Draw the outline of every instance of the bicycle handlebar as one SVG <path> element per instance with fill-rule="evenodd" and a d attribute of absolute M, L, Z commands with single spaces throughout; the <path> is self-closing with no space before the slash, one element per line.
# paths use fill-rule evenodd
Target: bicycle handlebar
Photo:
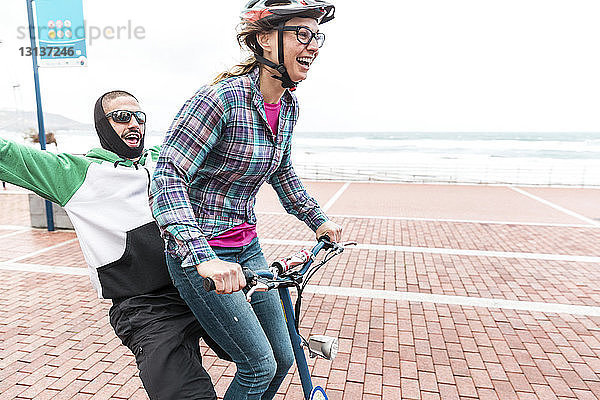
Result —
<path fill-rule="evenodd" d="M 317 245 L 314 246 L 311 252 L 313 256 L 317 254 L 321 249 L 325 249 L 335 247 L 337 244 L 331 241 L 328 235 L 324 235 L 319 237 Z M 253 271 L 247 268 L 242 268 L 247 283 L 247 287 L 256 285 L 259 276 Z M 209 277 L 204 277 L 203 283 L 204 289 L 208 292 L 216 289 L 215 283 L 213 279 Z"/>
<path fill-rule="evenodd" d="M 247 268 L 242 268 L 242 272 L 244 273 L 244 278 L 245 276 L 247 286 L 251 286 L 253 283 L 257 278 L 256 274 L 251 270 Z M 203 285 L 205 290 L 208 292 L 216 289 L 216 287 L 215 283 L 213 279 L 209 277 L 205 277 L 203 281 Z"/>

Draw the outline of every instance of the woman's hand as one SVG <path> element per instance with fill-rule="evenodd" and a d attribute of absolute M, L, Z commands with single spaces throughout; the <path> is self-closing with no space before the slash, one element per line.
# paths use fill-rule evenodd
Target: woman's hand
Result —
<path fill-rule="evenodd" d="M 239 264 L 217 259 L 212 259 L 196 265 L 196 269 L 201 276 L 205 278 L 211 278 L 214 282 L 216 287 L 215 291 L 220 294 L 229 294 L 243 289 L 246 285 L 246 280 Z"/>
<path fill-rule="evenodd" d="M 338 242 L 341 240 L 342 231 L 342 227 L 334 222 L 329 220 L 320 225 L 317 229 L 316 234 L 317 239 L 324 235 L 328 235 L 331 241 Z"/>

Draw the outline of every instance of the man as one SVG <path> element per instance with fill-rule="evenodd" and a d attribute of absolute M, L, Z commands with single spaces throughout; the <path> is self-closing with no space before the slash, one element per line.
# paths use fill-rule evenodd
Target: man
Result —
<path fill-rule="evenodd" d="M 102 148 L 93 149 L 83 157 L 66 154 L 53 154 L 17 144 L 0 138 L 0 179 L 31 190 L 43 197 L 64 207 L 78 235 L 82 251 L 90 270 L 90 278 L 100 297 L 112 299 L 113 305 L 109 311 L 110 322 L 119 338 L 134 353 L 144 387 L 151 399 L 217 399 L 209 376 L 202 366 L 198 339 L 204 332 L 172 284 L 165 265 L 164 244 L 151 213 L 148 202 L 148 189 L 154 164 L 159 150 L 155 148 L 144 151 L 146 116 L 135 97 L 124 91 L 112 91 L 101 96 L 96 103 L 94 113 L 95 126 Z M 237 281 L 242 273 L 239 265 L 231 264 L 229 269 L 205 271 L 207 275 L 219 280 L 223 276 L 233 276 Z M 224 358 L 228 358 L 208 337 L 204 339 Z"/>

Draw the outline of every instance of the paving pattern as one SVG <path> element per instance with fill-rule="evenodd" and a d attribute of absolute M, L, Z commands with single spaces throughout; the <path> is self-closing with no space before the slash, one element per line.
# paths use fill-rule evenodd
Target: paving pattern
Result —
<path fill-rule="evenodd" d="M 337 223 L 344 225 L 345 237 L 359 243 L 319 271 L 311 282 L 314 289 L 305 294 L 301 333 L 339 336 L 340 352 L 335 360 L 308 359 L 315 383 L 326 387 L 330 399 L 600 399 L 600 191 L 596 189 L 392 184 L 328 182 L 306 182 L 306 186 Z M 11 187 L 0 198 L 0 399 L 147 399 L 136 370 L 134 358 L 115 336 L 107 321 L 110 301 L 99 300 L 90 285 L 83 256 L 73 231 L 51 232 L 29 228 L 27 193 Z M 296 218 L 285 213 L 272 190 L 268 186 L 260 191 L 257 201 L 258 230 L 267 259 L 285 256 L 309 245 L 315 236 Z M 235 365 L 219 359 L 202 343 L 204 365 L 211 375 L 218 394 L 222 396 L 235 372 Z M 300 382 L 294 367 L 280 389 L 276 399 L 302 399 Z"/>

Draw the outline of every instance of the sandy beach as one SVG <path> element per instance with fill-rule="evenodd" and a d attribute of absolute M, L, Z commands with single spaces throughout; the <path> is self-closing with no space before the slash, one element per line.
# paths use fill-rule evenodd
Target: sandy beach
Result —
<path fill-rule="evenodd" d="M 359 242 L 316 274 L 304 300 L 305 310 L 300 329 L 305 334 L 325 334 L 340 337 L 340 353 L 334 361 L 308 360 L 315 383 L 326 387 L 330 399 L 600 399 L 600 223 L 600 189 L 498 186 L 333 182 L 308 181 L 307 186 L 335 221 L 345 226 L 345 238 Z M 27 193 L 11 185 L 0 196 L 0 399 L 146 399 L 132 356 L 113 334 L 106 315 L 111 302 L 97 299 L 86 275 L 87 271 L 74 231 L 49 232 L 29 227 Z M 270 186 L 262 189 L 257 200 L 259 238 L 268 259 L 289 255 L 311 243 L 314 234 L 293 217 L 285 214 Z M 221 397 L 235 372 L 234 365 L 218 359 L 203 345 L 204 362 Z M 282 386 L 276 399 L 301 399 L 299 381 L 295 367 Z"/>

